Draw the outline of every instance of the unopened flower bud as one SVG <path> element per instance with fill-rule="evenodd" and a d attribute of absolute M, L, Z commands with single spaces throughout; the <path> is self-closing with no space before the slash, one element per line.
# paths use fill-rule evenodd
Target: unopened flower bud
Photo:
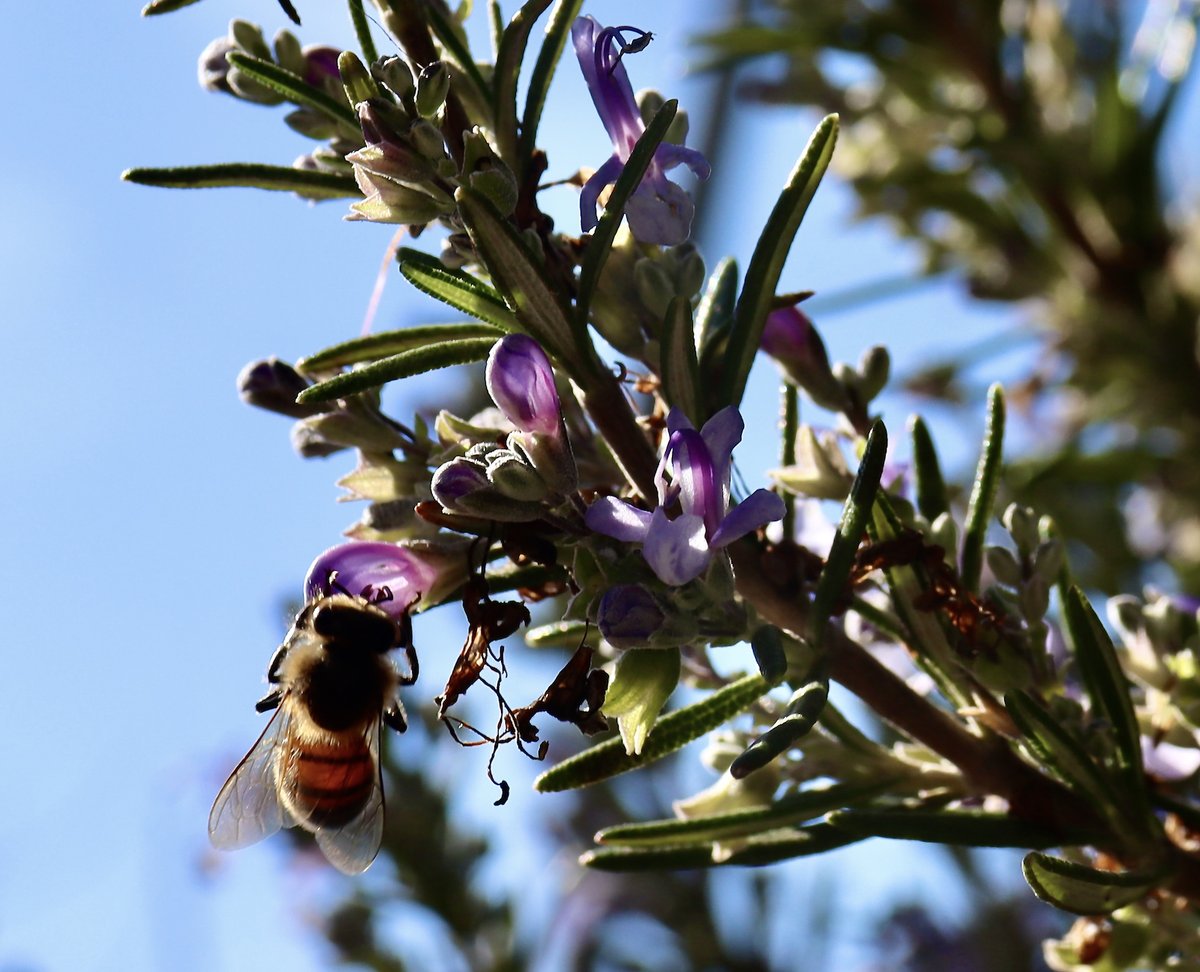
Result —
<path fill-rule="evenodd" d="M 230 22 L 230 37 L 237 48 L 255 57 L 268 61 L 272 61 L 272 53 L 264 37 L 261 27 L 241 19 L 236 19 Z"/>
<path fill-rule="evenodd" d="M 308 83 L 320 88 L 324 87 L 327 81 L 342 83 L 344 79 L 341 72 L 341 56 L 343 52 L 339 49 L 328 45 L 311 45 L 303 48 L 304 68 L 302 75 Z"/>
<path fill-rule="evenodd" d="M 321 406 L 298 404 L 296 398 L 300 392 L 309 387 L 309 382 L 290 365 L 275 357 L 247 364 L 238 375 L 237 384 L 240 397 L 248 404 L 295 418 L 305 418 L 321 412 Z"/>
<path fill-rule="evenodd" d="M 305 457 L 327 455 L 339 448 L 353 447 L 372 452 L 386 452 L 407 446 L 408 442 L 390 425 L 350 411 L 338 410 L 319 413 L 303 419 L 293 428 L 292 439 L 294 447 Z"/>
<path fill-rule="evenodd" d="M 450 76 L 446 63 L 439 61 L 435 61 L 422 69 L 416 85 L 416 109 L 423 118 L 432 118 L 438 113 L 445 101 L 449 91 Z"/>
<path fill-rule="evenodd" d="M 831 370 L 827 353 L 819 334 L 806 314 L 794 307 L 784 307 L 768 314 L 761 341 L 761 348 L 778 363 L 789 380 L 806 391 L 816 404 L 833 411 L 844 411 L 848 404 L 846 392 Z"/>
<path fill-rule="evenodd" d="M 890 376 L 890 355 L 885 347 L 877 345 L 868 348 L 860 360 L 857 370 L 857 387 L 862 403 L 870 402 L 883 390 Z"/>
<path fill-rule="evenodd" d="M 232 94 L 228 81 L 230 66 L 225 55 L 237 49 L 235 44 L 227 37 L 221 37 L 214 40 L 201 52 L 198 62 L 198 79 L 202 88 L 209 91 L 219 91 Z"/>
<path fill-rule="evenodd" d="M 406 61 L 394 54 L 380 58 L 371 66 L 371 73 L 377 80 L 388 88 L 403 102 L 413 97 L 415 93 L 415 82 L 410 68 Z"/>
<path fill-rule="evenodd" d="M 305 459 L 316 458 L 323 458 L 348 448 L 346 444 L 332 441 L 326 438 L 319 426 L 312 423 L 308 418 L 297 422 L 291 427 L 290 440 L 293 448 L 298 455 Z"/>
<path fill-rule="evenodd" d="M 485 377 L 488 392 L 505 416 L 520 430 L 545 435 L 559 435 L 561 419 L 561 408 L 550 361 L 536 341 L 523 334 L 508 334 L 494 345 L 489 355 Z"/>
<path fill-rule="evenodd" d="M 602 635 L 613 647 L 621 649 L 645 647 L 663 624 L 664 614 L 654 596 L 642 586 L 634 584 L 618 584 L 606 590 L 599 602 L 597 620 Z"/>
<path fill-rule="evenodd" d="M 281 67 L 299 76 L 304 77 L 306 73 L 305 59 L 299 39 L 289 31 L 281 30 L 276 35 L 274 41 L 275 62 Z"/>
<path fill-rule="evenodd" d="M 541 503 L 505 497 L 489 480 L 486 466 L 476 460 L 460 457 L 444 464 L 435 472 L 431 484 L 433 495 L 446 511 L 506 522 L 520 522 L 536 519 L 542 512 Z"/>
<path fill-rule="evenodd" d="M 503 449 L 493 456 L 487 467 L 487 476 L 492 485 L 501 493 L 507 497 L 522 501 L 538 502 L 546 497 L 548 490 L 545 482 L 534 468 L 514 453 Z"/>
<path fill-rule="evenodd" d="M 408 137 L 418 152 L 426 159 L 436 161 L 446 158 L 445 140 L 440 130 L 434 125 L 425 119 L 419 119 L 412 123 L 408 133 Z"/>
<path fill-rule="evenodd" d="M 351 51 L 342 51 L 337 59 L 336 68 L 349 103 L 356 106 L 363 102 L 380 97 L 380 92 L 373 77 L 355 53 Z"/>
<path fill-rule="evenodd" d="M 435 541 L 412 541 L 401 544 L 356 541 L 335 546 L 319 555 L 309 568 L 304 583 L 305 600 L 309 601 L 329 593 L 331 581 L 356 595 L 367 591 L 377 595 L 386 589 L 390 597 L 377 597 L 375 604 L 394 616 L 436 605 L 466 580 L 468 567 L 465 544 L 456 540 L 446 539 Z"/>

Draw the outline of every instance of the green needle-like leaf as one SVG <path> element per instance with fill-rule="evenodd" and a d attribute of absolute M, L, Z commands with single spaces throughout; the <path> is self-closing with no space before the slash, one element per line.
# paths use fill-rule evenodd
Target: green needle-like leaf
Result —
<path fill-rule="evenodd" d="M 983 553 L 999 480 L 1005 424 L 1005 402 L 1002 387 L 994 385 L 989 389 L 987 423 L 981 453 L 969 502 L 962 545 L 960 578 L 964 586 L 971 591 L 978 590 L 983 561 Z"/>
<path fill-rule="evenodd" d="M 838 131 L 838 117 L 830 114 L 819 124 L 791 175 L 773 210 L 755 247 L 738 302 L 714 409 L 740 403 L 783 267 L 796 232 L 831 158 Z"/>
<path fill-rule="evenodd" d="M 910 423 L 917 507 L 923 517 L 931 523 L 940 515 L 949 509 L 949 501 L 938 458 L 932 438 L 924 421 L 918 416 L 913 416 Z"/>
<path fill-rule="evenodd" d="M 1060 909 L 1080 915 L 1103 915 L 1139 900 L 1155 888 L 1161 875 L 1142 872 L 1116 872 L 1099 870 L 1033 851 L 1024 858 L 1022 868 L 1026 880 L 1037 897 Z"/>
<path fill-rule="evenodd" d="M 1123 783 L 1114 793 L 1114 797 L 1128 803 L 1131 816 L 1148 835 L 1159 829 L 1150 808 L 1142 759 L 1139 728 L 1130 694 L 1130 686 L 1122 669 L 1111 639 L 1080 588 L 1073 585 L 1067 593 L 1063 606 L 1065 621 L 1081 676 L 1092 705 L 1092 713 L 1107 722 L 1113 741 L 1117 772 Z"/>
<path fill-rule="evenodd" d="M 695 426 L 701 424 L 699 412 L 699 377 L 690 301 L 682 297 L 674 297 L 670 303 L 664 319 L 661 341 L 661 375 L 664 394 L 668 403 L 680 409 Z"/>
<path fill-rule="evenodd" d="M 312 403 L 332 400 L 376 388 L 386 383 L 429 371 L 486 359 L 496 339 L 489 337 L 450 341 L 435 345 L 430 345 L 393 355 L 366 366 L 337 376 L 311 386 L 297 396 L 297 402 Z"/>
<path fill-rule="evenodd" d="M 816 679 L 797 690 L 792 696 L 785 714 L 748 746 L 730 765 L 729 772 L 734 779 L 743 779 L 751 773 L 763 767 L 789 749 L 813 728 L 822 713 L 828 698 L 829 686 L 828 677 Z"/>
<path fill-rule="evenodd" d="M 537 20 L 554 0 L 528 0 L 516 12 L 503 33 L 497 54 L 494 74 L 495 90 L 494 113 L 496 121 L 496 139 L 501 157 L 515 171 L 519 170 L 517 135 L 518 122 L 516 97 L 521 65 L 524 59 L 529 35 Z"/>
<path fill-rule="evenodd" d="M 676 115 L 678 104 L 676 100 L 667 100 L 658 111 L 638 140 L 612 190 L 600 221 L 592 233 L 581 265 L 576 310 L 579 326 L 586 326 L 591 301 L 629 200 L 641 183 L 647 169 Z"/>
<path fill-rule="evenodd" d="M 971 810 L 935 810 L 907 808 L 834 810 L 827 818 L 831 824 L 861 838 L 873 836 L 963 846 L 1041 848 L 1061 846 L 1072 841 L 1061 833 L 1013 818 L 1006 814 Z M 1088 843 L 1089 835 L 1079 834 L 1074 839 L 1080 844 Z"/>
<path fill-rule="evenodd" d="M 872 513 L 887 454 L 888 439 L 886 429 L 881 421 L 876 421 L 870 429 L 862 459 L 843 509 L 839 525 L 816 587 L 811 618 L 810 639 L 814 647 L 821 644 L 826 625 L 839 601 L 845 597 L 847 584 L 858 548 L 872 518 Z"/>
<path fill-rule="evenodd" d="M 368 67 L 376 62 L 379 58 L 378 52 L 373 40 L 370 29 L 370 23 L 364 7 L 364 0 L 348 0 L 350 16 L 363 60 Z"/>
<path fill-rule="evenodd" d="M 421 291 L 485 322 L 508 331 L 521 331 L 521 325 L 498 292 L 482 281 L 462 271 L 449 269 L 437 258 L 416 250 L 401 248 L 397 255 L 400 272 L 406 279 Z"/>
<path fill-rule="evenodd" d="M 295 192 L 310 198 L 343 198 L 362 197 L 352 175 L 305 170 L 289 167 L 250 163 L 225 163 L 220 164 L 163 168 L 131 168 L 121 174 L 124 181 L 151 186 L 188 189 L 223 187 L 238 187 Z"/>
<path fill-rule="evenodd" d="M 451 324 L 423 325 L 365 336 L 339 343 L 300 360 L 297 364 L 297 369 L 311 374 L 365 362 L 375 361 L 435 344 L 471 338 L 488 338 L 497 341 L 506 331 L 484 323 L 464 322 Z"/>
<path fill-rule="evenodd" d="M 721 260 L 709 278 L 697 308 L 695 320 L 695 343 L 700 355 L 702 372 L 707 377 L 711 377 L 718 371 L 712 366 L 719 361 L 724 343 L 732 326 L 737 301 L 738 272 L 736 263 L 730 256 Z"/>
<path fill-rule="evenodd" d="M 200 0 L 152 0 L 144 6 L 141 12 L 142 16 L 150 16 L 163 14 L 175 11 L 183 8 L 199 1 Z"/>
<path fill-rule="evenodd" d="M 635 871 L 702 868 L 717 866 L 762 866 L 797 857 L 819 854 L 853 842 L 859 839 L 824 823 L 801 829 L 786 829 L 739 841 L 727 849 L 718 844 L 646 848 L 606 848 L 590 851 L 581 856 L 580 862 L 587 867 L 608 871 Z"/>
<path fill-rule="evenodd" d="M 1004 701 L 1005 707 L 1021 732 L 1026 743 L 1041 763 L 1068 785 L 1087 798 L 1102 812 L 1107 812 L 1110 820 L 1119 827 L 1124 827 L 1120 817 L 1112 807 L 1113 784 L 1081 744 L 1028 693 L 1022 690 L 1015 690 L 1005 695 Z"/>
<path fill-rule="evenodd" d="M 582 0 L 560 0 L 551 15 L 544 40 L 530 77 L 520 128 L 518 159 L 524 174 L 524 169 L 537 145 L 537 137 L 540 120 L 549 88 L 566 43 L 572 25 L 582 7 Z"/>
<path fill-rule="evenodd" d="M 662 820 L 620 825 L 604 829 L 595 835 L 596 842 L 618 846 L 653 846 L 657 844 L 680 844 L 737 838 L 802 823 L 834 810 L 865 802 L 885 792 L 899 780 L 898 776 L 866 782 L 840 783 L 824 787 L 817 787 L 784 796 L 767 806 L 698 818 Z"/>
<path fill-rule="evenodd" d="M 585 368 L 594 367 L 595 353 L 586 334 L 575 330 L 557 291 L 551 284 L 511 222 L 504 218 L 487 198 L 467 187 L 460 187 L 456 193 L 459 210 L 474 244 L 494 281 L 514 310 L 522 330 L 540 343 L 566 366 L 569 372 L 578 377 Z"/>
<path fill-rule="evenodd" d="M 585 786 L 650 763 L 678 750 L 688 743 L 717 728 L 752 704 L 771 688 L 758 673 L 742 678 L 714 692 L 704 700 L 674 711 L 661 718 L 649 733 L 639 757 L 627 755 L 622 739 L 618 737 L 608 739 L 562 762 L 543 773 L 534 781 L 534 788 L 540 792 L 553 792 Z"/>
<path fill-rule="evenodd" d="M 306 106 L 320 112 L 342 127 L 351 139 L 361 139 L 361 130 L 356 112 L 345 102 L 334 98 L 322 90 L 310 84 L 303 78 L 272 62 L 233 50 L 226 56 L 229 63 L 251 79 L 275 91 L 294 104 Z"/>
<path fill-rule="evenodd" d="M 756 629 L 751 638 L 751 647 L 756 662 L 763 677 L 770 685 L 774 686 L 782 682 L 786 674 L 788 663 L 782 640 L 782 634 L 779 628 L 770 624 L 763 624 Z"/>

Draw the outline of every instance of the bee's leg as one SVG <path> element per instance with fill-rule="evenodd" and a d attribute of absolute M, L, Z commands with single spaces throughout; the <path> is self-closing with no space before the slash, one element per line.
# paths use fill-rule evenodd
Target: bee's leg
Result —
<path fill-rule="evenodd" d="M 399 629 L 394 647 L 400 647 L 404 652 L 409 671 L 407 675 L 400 675 L 399 680 L 401 685 L 410 685 L 416 682 L 419 672 L 419 666 L 415 647 L 413 643 L 413 634 L 411 617 L 406 611 L 398 621 Z"/>
<path fill-rule="evenodd" d="M 407 719 L 402 705 L 398 699 L 395 699 L 388 707 L 384 709 L 382 716 L 384 724 L 389 728 L 398 733 L 404 733 L 407 729 Z"/>
<path fill-rule="evenodd" d="M 267 675 L 268 682 L 275 685 L 281 681 L 280 670 L 284 660 L 288 652 L 288 644 L 285 640 L 276 650 L 269 664 Z"/>
<path fill-rule="evenodd" d="M 256 711 L 260 713 L 277 708 L 282 700 L 283 694 L 283 689 L 274 689 L 256 703 Z"/>

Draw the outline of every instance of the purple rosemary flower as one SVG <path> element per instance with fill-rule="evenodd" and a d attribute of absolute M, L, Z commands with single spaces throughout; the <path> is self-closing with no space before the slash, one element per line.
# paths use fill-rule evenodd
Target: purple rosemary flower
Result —
<path fill-rule="evenodd" d="M 699 577 L 709 565 L 714 551 L 784 515 L 785 506 L 780 496 L 760 488 L 731 510 L 729 506 L 733 448 L 741 439 L 745 424 L 736 407 L 730 406 L 715 414 L 698 433 L 676 408 L 667 417 L 669 439 L 657 472 L 658 504 L 651 513 L 610 496 L 599 499 L 587 510 L 586 523 L 591 530 L 627 542 L 641 542 L 644 558 L 662 582 L 676 587 Z"/>
<path fill-rule="evenodd" d="M 636 35 L 633 45 L 644 44 L 651 35 L 631 26 L 603 28 L 590 15 L 575 20 L 571 33 L 580 65 L 594 103 L 615 150 L 585 184 L 580 198 L 582 231 L 588 232 L 598 224 L 597 207 L 601 191 L 616 181 L 645 127 L 620 56 L 628 49 L 623 40 L 625 33 Z M 693 203 L 686 191 L 666 178 L 666 171 L 684 164 L 701 180 L 709 178 L 711 167 L 700 151 L 665 142 L 658 147 L 640 186 L 628 201 L 625 212 L 631 234 L 641 243 L 676 245 L 688 240 L 694 211 Z"/>
<path fill-rule="evenodd" d="M 508 334 L 493 346 L 487 362 L 485 378 L 487 389 L 497 406 L 519 431 L 510 436 L 510 447 L 520 447 L 541 476 L 552 493 L 565 494 L 573 491 L 577 483 L 577 471 L 566 432 L 551 362 L 537 342 L 524 334 Z"/>
<path fill-rule="evenodd" d="M 304 583 L 305 599 L 309 601 L 338 589 L 357 595 L 371 597 L 386 587 L 392 597 L 377 602 L 382 609 L 394 616 L 432 606 L 465 581 L 467 574 L 467 558 L 463 545 L 416 541 L 401 545 L 383 542 L 356 541 L 338 545 L 327 550 L 317 557 L 309 568 Z"/>

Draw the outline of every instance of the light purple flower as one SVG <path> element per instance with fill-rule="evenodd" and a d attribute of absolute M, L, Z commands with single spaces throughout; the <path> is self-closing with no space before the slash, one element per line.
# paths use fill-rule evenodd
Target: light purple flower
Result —
<path fill-rule="evenodd" d="M 602 28 L 590 15 L 574 20 L 572 35 L 580 65 L 596 108 L 614 146 L 614 153 L 584 185 L 580 199 L 582 228 L 585 233 L 598 224 L 597 207 L 601 191 L 616 181 L 645 127 L 621 58 L 620 44 L 626 32 L 648 39 L 650 35 L 633 27 Z M 657 148 L 641 184 L 628 201 L 625 213 L 632 234 L 638 242 L 676 246 L 688 239 L 695 207 L 687 192 L 666 178 L 666 171 L 683 164 L 702 180 L 709 177 L 711 168 L 704 156 L 696 150 L 665 142 Z"/>
<path fill-rule="evenodd" d="M 466 578 L 466 556 L 456 548 L 440 549 L 429 543 L 415 543 L 403 546 L 391 543 L 361 541 L 337 545 L 320 554 L 309 568 L 304 583 L 305 599 L 310 601 L 340 589 L 351 594 L 371 598 L 384 588 L 391 592 L 391 598 L 377 601 L 379 607 L 397 617 L 419 605 L 423 607 L 432 606 L 444 593 L 460 584 Z"/>
<path fill-rule="evenodd" d="M 495 403 L 514 426 L 523 431 L 542 435 L 559 436 L 561 427 L 561 409 L 550 361 L 536 341 L 524 334 L 508 334 L 493 346 L 488 358 L 485 377 L 487 390 Z"/>
<path fill-rule="evenodd" d="M 698 433 L 676 408 L 667 417 L 669 439 L 657 472 L 658 504 L 651 513 L 612 497 L 598 499 L 587 511 L 586 524 L 592 530 L 625 542 L 641 542 L 644 558 L 662 582 L 676 587 L 697 578 L 708 566 L 714 552 L 754 530 L 783 517 L 786 508 L 780 496 L 760 488 L 731 510 L 729 506 L 733 448 L 741 439 L 745 424 L 736 407 L 730 406 L 715 414 Z"/>

